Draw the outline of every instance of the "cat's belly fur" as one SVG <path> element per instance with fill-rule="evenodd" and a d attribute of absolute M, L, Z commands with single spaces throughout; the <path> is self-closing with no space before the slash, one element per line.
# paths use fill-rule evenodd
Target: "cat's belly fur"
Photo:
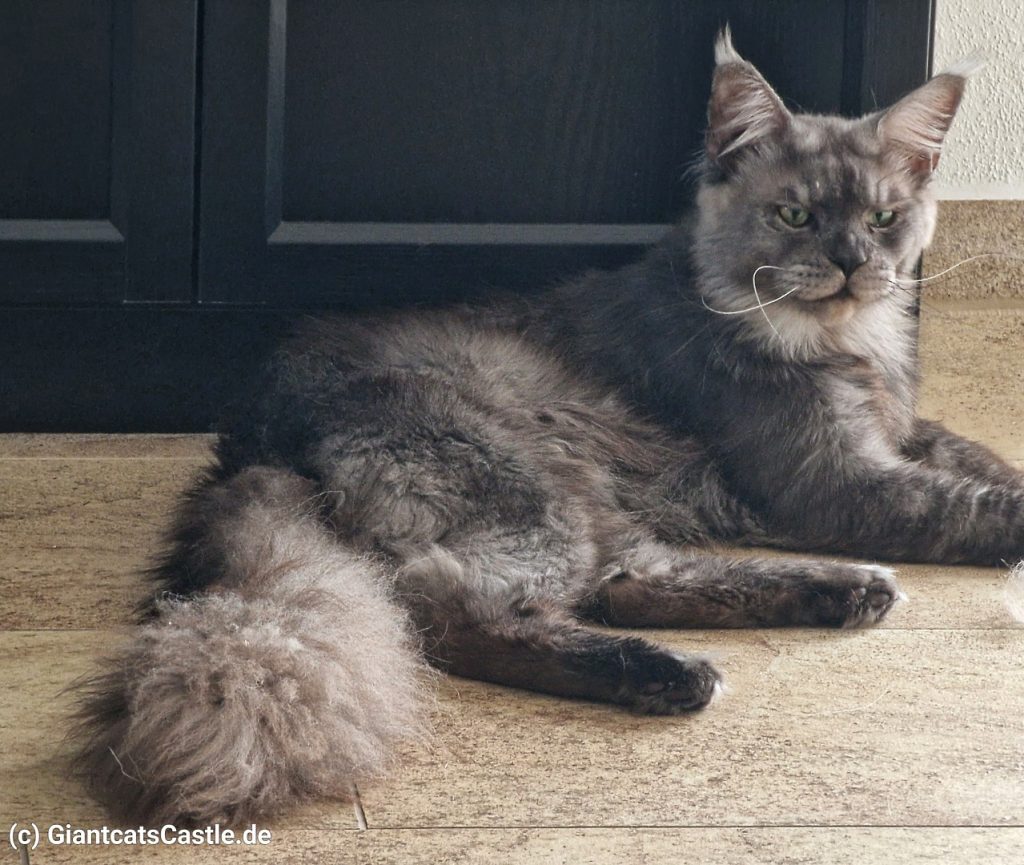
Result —
<path fill-rule="evenodd" d="M 625 551 L 653 534 L 644 510 L 688 528 L 693 538 L 715 532 L 686 502 L 670 501 L 665 491 L 707 460 L 692 441 L 674 441 L 636 418 L 612 391 L 585 381 L 565 367 L 553 352 L 528 342 L 518 334 L 467 320 L 437 319 L 421 313 L 366 328 L 346 322 L 317 325 L 313 334 L 282 354 L 255 416 L 250 412 L 226 436 L 221 450 L 235 470 L 246 464 L 284 465 L 314 479 L 330 500 L 330 520 L 339 537 L 361 549 L 388 557 L 407 588 L 422 591 L 426 582 L 449 579 L 446 560 L 459 564 L 458 584 L 470 583 L 482 595 L 519 593 L 525 598 L 547 597 L 572 606 Z"/>

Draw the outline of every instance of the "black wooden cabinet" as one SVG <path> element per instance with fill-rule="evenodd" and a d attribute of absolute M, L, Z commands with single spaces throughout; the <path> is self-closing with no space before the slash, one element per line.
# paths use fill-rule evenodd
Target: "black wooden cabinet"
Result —
<path fill-rule="evenodd" d="M 203 429 L 296 310 L 439 302 L 497 287 L 528 291 L 586 267 L 619 265 L 658 238 L 687 202 L 684 171 L 700 145 L 716 29 L 729 20 L 738 46 L 790 100 L 805 110 L 859 112 L 889 101 L 927 77 L 933 0 L 502 0 L 5 0 L 0 10 L 0 353 L 0 427 L 7 429 Z"/>

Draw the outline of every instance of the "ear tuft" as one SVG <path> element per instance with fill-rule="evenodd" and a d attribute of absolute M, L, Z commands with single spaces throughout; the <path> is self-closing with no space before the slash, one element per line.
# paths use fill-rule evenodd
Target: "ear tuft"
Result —
<path fill-rule="evenodd" d="M 967 79 L 971 78 L 978 74 L 986 67 L 987 63 L 986 58 L 979 52 L 975 52 L 956 62 L 951 66 L 943 70 L 940 74 L 952 75 Z"/>
<path fill-rule="evenodd" d="M 790 115 L 775 92 L 752 64 L 744 60 L 735 49 L 732 43 L 730 30 L 727 25 L 718 35 L 715 45 L 716 66 L 712 84 L 712 92 L 708 107 L 708 127 L 706 135 L 706 151 L 712 160 L 718 161 L 784 128 L 788 123 Z"/>
<path fill-rule="evenodd" d="M 733 46 L 730 26 L 727 23 L 718 33 L 715 43 L 714 53 L 716 65 L 721 65 L 734 62 L 744 62 Z"/>
<path fill-rule="evenodd" d="M 931 176 L 938 164 L 943 143 L 961 101 L 968 76 L 975 74 L 985 65 L 979 56 L 973 55 L 955 64 L 948 70 L 937 75 L 882 113 L 877 122 L 877 133 L 884 143 L 902 156 L 911 172 L 922 177 Z"/>

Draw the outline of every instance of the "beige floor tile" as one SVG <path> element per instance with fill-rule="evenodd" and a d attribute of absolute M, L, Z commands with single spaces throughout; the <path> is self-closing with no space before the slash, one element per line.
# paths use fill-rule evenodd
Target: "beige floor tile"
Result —
<path fill-rule="evenodd" d="M 69 684 L 88 670 L 90 661 L 112 642 L 107 632 L 0 632 L 0 674 L 5 687 L 5 698 L 0 704 L 0 813 L 6 828 L 13 821 L 33 821 L 40 825 L 67 821 L 77 825 L 97 825 L 104 818 L 97 805 L 86 798 L 79 786 L 71 779 L 63 759 L 63 739 L 67 728 L 66 711 L 70 700 L 60 692 Z"/>
<path fill-rule="evenodd" d="M 1007 608 L 1005 596 L 1008 572 L 1003 568 L 945 567 L 930 565 L 896 565 L 897 579 L 910 600 L 906 603 L 898 605 L 879 627 L 883 629 L 914 629 L 947 628 L 959 629 L 1024 627 L 1016 621 Z"/>
<path fill-rule="evenodd" d="M 0 595 L 0 628 L 109 627 L 128 621 L 133 605 L 143 597 L 148 588 L 139 574 L 157 550 L 177 496 L 205 464 L 200 459 L 184 458 L 160 460 L 84 459 L 0 459 L 0 571 L 5 589 Z"/>
<path fill-rule="evenodd" d="M 922 388 L 920 410 L 922 415 L 941 421 L 960 434 L 983 442 L 1007 458 L 1024 461 L 1024 309 L 975 304 L 972 308 L 952 302 L 931 302 L 923 309 L 921 337 Z"/>
<path fill-rule="evenodd" d="M 360 865 L 384 865 L 390 863 L 433 865 L 496 865 L 674 865 L 683 862 L 699 865 L 863 865 L 918 865 L 969 862 L 973 865 L 1011 865 L 1024 859 L 1024 829 L 759 829 L 646 829 L 418 830 L 414 829 L 374 830 L 357 834 L 356 843 Z"/>
<path fill-rule="evenodd" d="M 678 718 L 641 718 L 610 707 L 555 699 L 452 678 L 442 685 L 432 746 L 410 750 L 399 776 L 361 793 L 370 827 L 686 826 L 715 825 L 1020 825 L 1024 818 L 1024 690 L 1018 671 L 1024 631 L 998 631 L 653 633 L 677 649 L 716 652 L 733 691 L 704 714 Z M 116 642 L 109 633 L 98 632 L 10 632 L 0 635 L 0 670 L 10 698 L 0 705 L 0 818 L 101 826 L 105 817 L 67 774 L 62 740 L 69 697 L 60 693 Z M 351 828 L 356 821 L 346 803 L 318 803 L 284 817 L 270 828 Z"/>
<path fill-rule="evenodd" d="M 34 434 L 13 433 L 0 435 L 0 458 L 66 458 L 70 457 L 170 458 L 185 457 L 203 459 L 208 457 L 215 437 L 211 435 L 193 434 Z"/>
<path fill-rule="evenodd" d="M 612 708 L 530 695 L 452 678 L 443 688 L 439 733 L 433 747 L 412 750 L 401 778 L 361 793 L 370 827 L 463 826 L 849 825 L 1019 825 L 1024 822 L 1024 682 L 1020 675 L 1023 631 L 886 631 L 840 632 L 661 633 L 661 640 L 679 649 L 716 652 L 733 692 L 705 713 L 679 718 L 637 718 Z"/>

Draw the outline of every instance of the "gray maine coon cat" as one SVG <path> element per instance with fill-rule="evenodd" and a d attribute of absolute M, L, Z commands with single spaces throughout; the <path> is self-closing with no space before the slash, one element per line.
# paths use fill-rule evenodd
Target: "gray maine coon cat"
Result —
<path fill-rule="evenodd" d="M 700 552 L 705 541 L 778 546 L 891 560 L 996 564 L 1024 556 L 1024 478 L 989 451 L 915 415 L 915 263 L 932 236 L 936 210 L 928 185 L 963 89 L 965 69 L 938 76 L 887 110 L 856 120 L 792 114 L 724 34 L 719 41 L 695 210 L 640 262 L 614 273 L 595 273 L 536 298 L 452 310 L 391 313 L 316 322 L 279 351 L 251 400 L 225 426 L 214 467 L 182 504 L 170 551 L 155 572 L 161 587 L 133 641 L 89 688 L 82 707 L 80 765 L 95 792 L 119 817 L 148 821 L 244 820 L 310 796 L 341 795 L 387 768 L 396 742 L 420 732 L 426 660 L 455 674 L 660 714 L 700 709 L 715 696 L 721 677 L 708 659 L 671 653 L 646 640 L 595 630 L 589 622 L 631 627 L 855 626 L 880 621 L 901 596 L 891 571 L 881 566 L 818 561 L 721 557 Z"/>

